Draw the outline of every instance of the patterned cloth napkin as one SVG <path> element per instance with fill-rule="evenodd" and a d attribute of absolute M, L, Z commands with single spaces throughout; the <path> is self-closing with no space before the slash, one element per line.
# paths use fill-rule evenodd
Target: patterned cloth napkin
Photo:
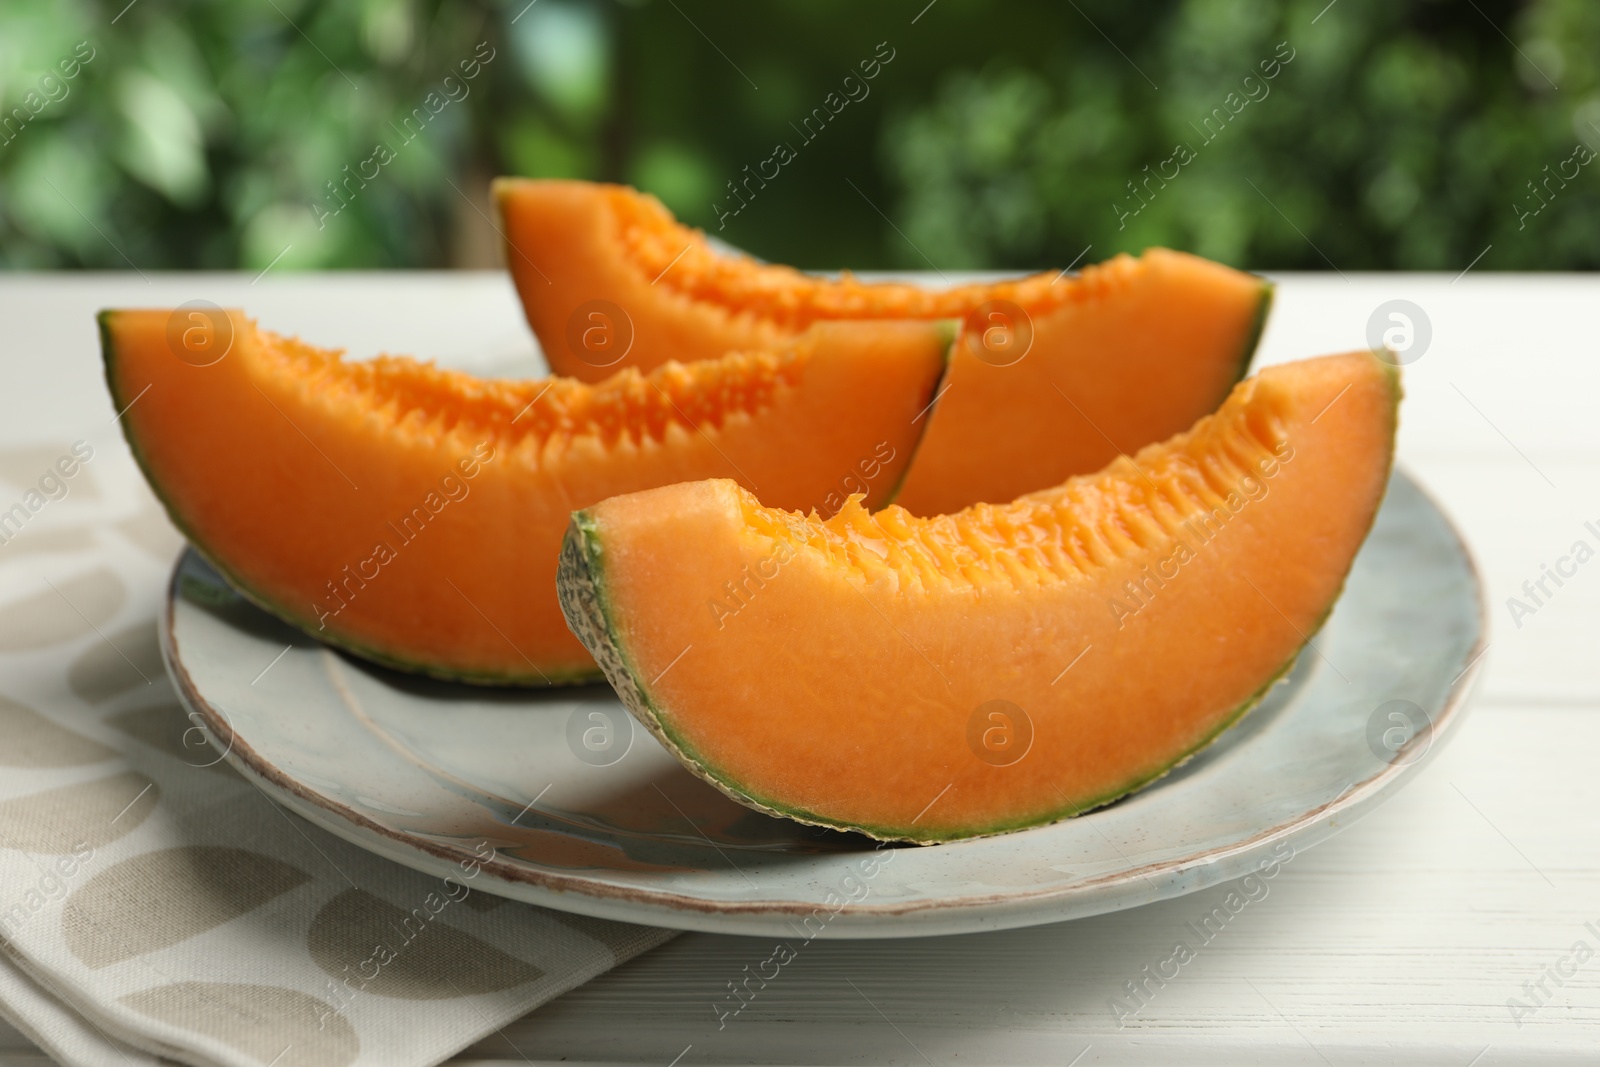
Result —
<path fill-rule="evenodd" d="M 287 1067 L 434 1064 L 545 1002 L 674 935 L 670 932 L 578 917 L 511 902 L 381 860 L 285 812 L 223 763 L 178 704 L 160 662 L 155 623 L 180 540 L 147 490 L 113 425 L 95 440 L 0 452 L 0 955 L 0 1014 L 56 1058 L 72 1065 L 144 1065 L 159 1061 Z"/>

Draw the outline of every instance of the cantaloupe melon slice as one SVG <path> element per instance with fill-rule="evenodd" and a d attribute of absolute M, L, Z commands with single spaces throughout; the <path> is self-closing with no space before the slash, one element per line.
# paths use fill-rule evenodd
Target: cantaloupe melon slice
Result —
<path fill-rule="evenodd" d="M 903 284 L 864 284 L 847 275 L 837 282 L 715 251 L 700 233 L 677 224 L 659 201 L 625 187 L 578 182 L 500 179 L 494 187 L 508 242 L 506 257 L 532 327 L 556 372 L 592 380 L 623 364 L 648 369 L 668 359 L 689 360 L 778 343 L 817 320 L 863 318 L 963 318 L 969 325 L 954 353 L 946 390 L 898 502 L 917 515 L 941 514 L 981 501 L 997 502 L 1098 469 L 1117 456 L 1181 431 L 1215 408 L 1246 372 L 1271 302 L 1272 287 L 1262 279 L 1196 257 L 1155 248 L 1137 259 L 1122 254 L 1075 277 L 1049 272 L 1022 279 L 935 291 Z"/>
<path fill-rule="evenodd" d="M 325 641 L 386 664 L 443 677 L 494 683 L 543 684 L 599 678 L 594 662 L 564 624 L 553 585 L 560 543 L 571 512 L 610 495 L 725 474 L 793 508 L 834 510 L 853 490 L 884 503 L 904 473 L 942 371 L 953 330 L 947 323 L 828 324 L 779 351 L 621 373 L 595 386 L 564 379 L 490 381 L 398 357 L 346 363 L 337 354 L 261 331 L 238 312 L 178 316 L 166 311 L 109 311 L 100 315 L 107 379 L 132 451 L 176 525 L 247 597 Z M 222 345 L 231 329 L 232 347 L 214 364 L 181 348 L 191 334 L 201 352 Z"/>
<path fill-rule="evenodd" d="M 874 515 L 852 505 L 825 522 L 767 506 L 730 481 L 715 480 L 617 497 L 577 513 L 565 540 L 559 582 L 566 615 L 628 706 L 687 766 L 737 800 L 763 811 L 889 839 L 935 842 L 1044 824 L 1105 804 L 1163 775 L 1245 713 L 1288 668 L 1329 611 L 1375 516 L 1390 469 L 1399 393 L 1396 371 L 1371 353 L 1358 353 L 1274 367 L 1239 385 L 1219 411 L 1183 434 L 1048 491 L 924 520 L 892 506 Z"/>

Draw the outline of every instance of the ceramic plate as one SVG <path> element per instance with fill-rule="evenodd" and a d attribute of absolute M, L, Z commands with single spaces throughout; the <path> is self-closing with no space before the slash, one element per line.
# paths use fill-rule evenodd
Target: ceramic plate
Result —
<path fill-rule="evenodd" d="M 686 772 L 625 712 L 608 687 L 502 692 L 434 682 L 390 672 L 328 650 L 238 598 L 192 550 L 178 561 L 163 623 L 163 649 L 180 695 L 226 758 L 276 800 L 341 837 L 408 866 L 534 904 L 618 920 L 715 932 L 865 938 L 955 933 L 1045 923 L 1130 907 L 1235 879 L 1325 839 L 1418 772 L 1459 719 L 1487 640 L 1479 582 L 1469 556 L 1448 521 L 1405 475 L 1397 474 L 1342 600 L 1286 682 L 1216 744 L 1151 788 L 1087 816 L 1024 832 L 938 846 L 879 849 L 866 837 L 806 827 L 744 809 Z"/>

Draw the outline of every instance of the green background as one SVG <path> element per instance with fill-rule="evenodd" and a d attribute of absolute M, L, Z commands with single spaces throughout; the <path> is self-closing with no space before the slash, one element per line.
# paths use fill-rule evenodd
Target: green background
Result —
<path fill-rule="evenodd" d="M 1600 5 L 1591 0 L 1213 0 L 848 3 L 553 0 L 494 2 L 240 0 L 224 3 L 62 1 L 0 8 L 0 263 L 9 268 L 489 267 L 499 262 L 486 188 L 495 173 L 625 180 L 658 194 L 681 218 L 757 255 L 810 268 L 1046 268 L 1161 243 L 1254 269 L 1462 269 L 1486 249 L 1477 270 L 1590 269 L 1600 264 L 1600 159 L 1580 167 L 1576 147 L 1600 148 Z M 366 184 L 335 217 L 327 187 L 399 137 L 394 128 L 472 56 L 493 55 Z M 796 127 L 881 46 L 894 57 L 810 141 Z M 718 201 L 783 141 L 797 156 L 719 229 Z M 1129 191 L 1182 143 L 1194 154 L 1172 180 Z M 85 40 L 94 57 L 66 80 L 59 65 Z M 1269 82 L 1258 65 L 1293 53 Z"/>

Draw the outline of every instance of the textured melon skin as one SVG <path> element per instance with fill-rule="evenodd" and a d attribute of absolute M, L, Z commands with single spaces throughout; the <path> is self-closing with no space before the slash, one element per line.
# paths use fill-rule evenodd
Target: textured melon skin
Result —
<path fill-rule="evenodd" d="M 571 646 L 571 655 L 561 649 L 559 659 L 541 654 L 542 650 L 518 641 L 513 643 L 519 654 L 526 648 L 533 652 L 534 659 L 524 654 L 504 666 L 481 667 L 471 661 L 435 655 L 436 649 L 415 643 L 398 649 L 363 640 L 363 634 L 346 627 L 323 625 L 328 620 L 317 617 L 304 596 L 296 596 L 285 587 L 259 581 L 233 562 L 230 556 L 238 546 L 226 544 L 219 548 L 195 520 L 209 518 L 206 513 L 185 506 L 181 499 L 175 499 L 162 464 L 151 457 L 143 434 L 137 426 L 138 418 L 149 410 L 152 400 L 145 397 L 142 408 L 135 406 L 143 395 L 139 380 L 130 380 L 124 377 L 124 364 L 130 357 L 121 350 L 130 337 L 119 335 L 114 323 L 119 315 L 147 316 L 151 313 L 107 311 L 98 316 L 107 384 L 115 409 L 133 415 L 120 420 L 132 454 L 171 521 L 199 553 L 248 601 L 322 642 L 387 667 L 446 680 L 498 686 L 562 685 L 591 683 L 603 677 L 599 669 L 563 625 L 558 602 L 554 598 L 553 580 L 562 526 L 573 503 L 570 497 L 556 497 L 556 503 L 567 500 L 548 529 L 523 527 L 521 558 L 545 561 L 529 571 L 549 567 L 543 583 L 502 579 L 501 584 L 517 591 L 515 595 L 531 603 L 527 609 L 518 608 L 526 616 L 548 616 L 546 630 L 559 635 L 562 643 Z M 898 324 L 889 324 L 894 336 L 868 328 L 828 340 L 818 337 L 818 346 L 802 374 L 800 386 L 783 393 L 787 386 L 773 386 L 780 398 L 810 395 L 811 415 L 800 416 L 798 409 L 780 408 L 767 410 L 792 411 L 800 426 L 816 429 L 828 424 L 817 419 L 817 403 L 829 397 L 844 402 L 859 394 L 864 401 L 879 408 L 881 417 L 865 416 L 851 432 L 840 437 L 849 445 L 835 443 L 834 452 L 847 448 L 852 457 L 860 452 L 856 439 L 872 428 L 884 430 L 906 426 L 911 413 L 928 403 L 936 389 L 954 331 L 950 324 L 931 324 L 920 328 L 921 337 L 904 332 Z M 757 474 L 759 483 L 772 475 L 778 482 L 789 486 L 786 492 L 795 493 L 800 483 L 809 484 L 814 491 L 825 478 L 815 459 L 816 453 L 800 446 L 815 446 L 818 442 L 801 430 L 798 437 L 779 426 L 779 433 L 798 462 L 786 471 L 781 456 L 776 467 L 771 456 L 761 461 L 762 466 L 752 465 L 750 456 L 735 449 L 733 453 Z M 885 462 L 884 468 L 892 473 L 889 478 L 872 488 L 875 496 L 885 501 L 897 479 L 902 478 L 920 428 L 911 426 L 909 437 L 903 434 L 894 439 L 901 456 L 893 463 Z M 621 460 L 597 472 L 602 487 L 617 480 L 657 479 L 655 485 L 674 479 L 661 477 L 661 467 L 645 465 L 635 468 Z M 874 350 L 885 355 L 878 369 L 884 376 L 876 379 L 861 376 L 862 361 L 846 358 L 828 346 L 833 343 L 861 348 L 880 344 L 886 347 Z M 750 416 L 737 408 L 724 425 L 744 434 L 745 442 L 752 440 Z M 587 480 L 578 477 L 570 487 L 571 494 L 591 493 L 589 501 L 607 495 Z M 518 494 L 538 496 L 538 485 L 531 479 L 517 483 Z M 720 463 L 728 462 L 711 436 L 702 428 L 701 435 Z M 736 386 L 738 381 L 719 370 L 709 370 L 722 387 Z M 499 625 L 488 623 L 502 639 L 501 625 L 516 633 L 512 626 L 527 619 L 509 620 L 502 615 Z M 662 445 L 656 456 L 671 455 L 693 467 L 697 464 L 681 452 L 673 453 Z M 514 468 L 516 458 L 510 451 L 504 452 L 495 471 L 496 475 L 509 464 Z M 535 554 L 527 546 L 533 544 L 533 536 L 542 536 L 549 552 Z M 477 527 L 486 536 L 506 541 L 501 528 Z M 374 586 L 381 591 L 407 582 L 390 577 Z M 166 445 L 171 452 L 171 439 L 180 436 L 172 419 L 156 425 L 173 428 Z M 825 386 L 835 391 L 823 394 L 806 392 L 812 385 Z M 475 602 L 456 590 L 483 618 L 487 618 Z M 828 420 L 840 415 L 833 406 L 824 406 Z M 374 594 L 368 591 L 357 604 L 366 608 Z M 422 548 L 402 548 L 405 553 L 423 553 L 429 546 L 426 542 Z M 486 390 L 492 390 L 496 383 L 472 379 Z M 472 492 L 479 492 L 488 478 L 481 476 Z M 914 377 L 895 378 L 920 366 Z M 732 448 L 729 437 L 717 436 L 726 448 Z M 806 492 L 806 499 L 820 505 L 821 499 Z M 436 572 L 431 572 L 430 583 L 442 583 Z M 207 439 L 202 433 L 194 440 L 203 446 Z M 531 392 L 546 383 L 528 383 Z M 745 430 L 735 427 L 736 420 L 744 419 Z M 409 648 L 417 649 L 417 655 L 402 654 Z M 699 477 L 708 472 L 698 470 L 688 476 Z M 259 560 L 241 557 L 245 562 L 259 564 Z M 757 427 L 754 440 L 764 441 Z M 854 409 L 857 416 L 871 409 Z M 281 410 L 273 416 L 288 419 Z M 270 448 L 270 442 L 263 440 L 262 449 Z M 831 459 L 826 473 L 833 475 Z M 722 433 L 713 426 L 710 435 Z M 320 574 L 338 575 L 327 569 Z M 478 624 L 476 619 L 468 618 L 469 624 Z M 165 388 L 178 384 L 162 382 Z M 367 479 L 357 470 L 363 484 Z M 466 581 L 459 572 L 455 578 Z M 225 442 L 221 454 L 227 455 Z M 772 429 L 771 418 L 765 425 Z M 518 528 L 501 524 L 504 529 Z M 873 387 L 863 388 L 870 381 Z"/>
<path fill-rule="evenodd" d="M 575 512 L 563 545 L 558 580 L 563 610 L 573 631 L 589 647 L 626 706 L 688 769 L 735 801 L 765 813 L 813 825 L 860 832 L 876 839 L 931 844 L 1021 830 L 1073 817 L 1115 801 L 1158 780 L 1207 747 L 1257 705 L 1290 673 L 1304 648 L 1325 623 L 1348 578 L 1347 570 L 1294 651 L 1262 681 L 1257 690 L 1220 718 L 1209 732 L 1152 772 L 1138 775 L 1081 803 L 1065 802 L 1055 810 L 1026 818 L 927 831 L 912 826 L 876 824 L 865 820 L 842 820 L 787 803 L 756 790 L 718 766 L 672 725 L 672 717 L 664 712 L 648 678 L 629 653 L 628 641 L 608 592 L 607 551 L 603 530 L 591 512 Z M 1391 366 L 1385 368 L 1393 412 L 1401 397 L 1398 372 Z M 1383 472 L 1385 485 L 1392 467 L 1393 419 Z M 1377 514 L 1376 503 L 1361 536 L 1363 540 Z"/>

